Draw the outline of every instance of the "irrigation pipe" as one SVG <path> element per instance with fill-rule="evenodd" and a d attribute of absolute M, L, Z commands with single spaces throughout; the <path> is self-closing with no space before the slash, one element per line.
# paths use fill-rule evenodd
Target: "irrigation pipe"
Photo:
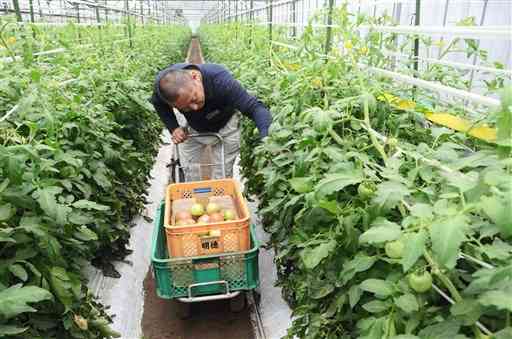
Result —
<path fill-rule="evenodd" d="M 358 27 L 354 27 L 354 29 L 362 31 L 366 30 L 387 33 L 396 33 L 418 35 L 453 35 L 459 37 L 475 39 L 481 39 L 485 38 L 492 39 L 512 40 L 512 27 L 510 26 L 453 26 L 449 27 L 443 26 L 407 26 L 403 25 L 393 26 L 376 26 L 363 25 Z M 340 25 L 312 24 L 285 22 L 269 22 L 265 21 L 256 23 L 258 25 L 267 25 L 271 23 L 278 26 L 303 27 L 310 26 L 314 28 L 325 28 L 329 27 L 334 28 L 340 28 Z M 251 25 L 249 22 L 244 25 Z"/>
<path fill-rule="evenodd" d="M 501 74 L 509 76 L 512 76 L 512 71 L 505 69 L 500 69 L 489 67 L 483 66 L 479 66 L 457 62 L 445 61 L 438 59 L 422 57 L 412 58 L 406 55 L 394 52 L 383 52 L 384 56 L 396 57 L 400 59 L 415 59 L 429 63 L 433 64 L 437 64 L 462 69 L 472 70 L 486 72 L 496 74 Z"/>
<path fill-rule="evenodd" d="M 362 64 L 357 64 L 361 67 L 366 68 L 371 72 L 376 74 L 385 76 L 390 78 L 426 89 L 429 89 L 441 93 L 447 94 L 467 100 L 477 104 L 481 104 L 493 108 L 497 108 L 501 105 L 499 100 L 487 97 L 481 95 L 458 89 L 437 83 L 416 78 L 399 73 L 390 71 L 383 69 Z"/>
<path fill-rule="evenodd" d="M 377 25 L 373 26 L 363 25 L 356 28 L 362 30 L 367 29 L 373 31 L 385 33 L 397 33 L 421 35 L 454 35 L 461 37 L 476 39 L 480 36 L 493 39 L 500 38 L 507 40 L 512 40 L 511 26 L 505 26 L 499 27 L 493 26 L 489 28 L 484 26 L 452 26 L 448 27 L 444 26 L 407 26 L 403 25 L 393 26 L 381 26 Z"/>

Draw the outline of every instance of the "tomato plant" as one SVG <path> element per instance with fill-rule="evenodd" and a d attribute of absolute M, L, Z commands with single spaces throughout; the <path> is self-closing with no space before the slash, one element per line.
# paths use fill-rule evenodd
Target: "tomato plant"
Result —
<path fill-rule="evenodd" d="M 411 99 L 410 87 L 373 74 L 359 65 L 363 60 L 372 65 L 383 65 L 385 59 L 380 49 L 383 44 L 393 45 L 396 40 L 380 34 L 358 35 L 355 26 L 374 23 L 380 19 L 349 13 L 342 7 L 336 11 L 337 39 L 351 43 L 323 57 L 324 32 L 321 28 L 306 27 L 300 39 L 288 40 L 286 28 L 274 27 L 273 39 L 296 45 L 291 48 L 269 44 L 266 30 L 237 24 L 203 26 L 199 35 L 208 60 L 227 64 L 244 84 L 268 105 L 274 118 L 269 136 L 261 141 L 254 138 L 252 122 L 244 123 L 240 162 L 246 182 L 246 191 L 258 200 L 265 228 L 271 235 L 270 245 L 275 249 L 278 283 L 293 310 L 293 325 L 288 331 L 288 338 L 484 338 L 488 336 L 507 338 L 511 336 L 512 220 L 511 161 L 512 112 L 504 99 L 501 110 L 488 114 L 484 121 L 497 129 L 499 137 L 497 143 L 487 143 L 461 133 L 427 123 L 423 109 L 451 109 L 455 115 L 464 115 L 464 108 L 453 105 L 444 106 L 429 92 L 416 87 L 414 100 L 421 104 L 392 106 L 385 98 L 391 93 Z M 403 50 L 410 49 L 413 39 L 403 39 Z M 398 68 L 410 73 L 405 64 Z M 431 70 L 427 70 L 424 77 L 432 76 Z"/>
<path fill-rule="evenodd" d="M 40 28 L 12 23 L 5 25 L 0 19 L 1 34 L 12 38 L 7 50 L 22 58 L 0 63 L 0 108 L 0 255 L 0 337 L 19 338 L 103 338 L 120 337 L 108 327 L 111 319 L 103 306 L 96 301 L 88 289 L 81 269 L 85 261 L 91 260 L 108 274 L 116 276 L 115 270 L 108 270 L 108 261 L 126 256 L 132 218 L 144 207 L 149 174 L 160 142 L 159 137 L 162 126 L 146 99 L 150 96 L 155 71 L 168 64 L 182 59 L 189 34 L 188 30 L 178 27 L 147 26 L 137 31 L 132 49 L 125 43 L 113 43 L 121 29 L 113 26 L 81 28 L 72 25 L 56 28 Z M 50 49 L 63 46 L 68 49 L 65 53 L 35 57 L 32 52 Z M 93 42 L 93 49 L 77 45 Z M 168 36 L 173 36 L 175 40 L 162 45 Z M 79 29 L 81 41 L 74 41 L 78 36 Z"/>

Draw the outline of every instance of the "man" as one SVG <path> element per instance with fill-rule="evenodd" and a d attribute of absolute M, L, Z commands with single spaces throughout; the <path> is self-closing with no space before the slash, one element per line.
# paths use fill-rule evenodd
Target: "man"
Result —
<path fill-rule="evenodd" d="M 180 158 L 184 166 L 188 168 L 187 181 L 200 180 L 199 171 L 191 171 L 191 164 L 200 164 L 201 152 L 208 145 L 212 145 L 213 155 L 212 164 L 220 164 L 220 146 L 216 139 L 211 137 L 193 138 L 188 138 L 188 133 L 216 132 L 222 135 L 224 141 L 226 177 L 233 177 L 233 166 L 240 149 L 240 130 L 239 126 L 240 112 L 254 121 L 262 138 L 267 136 L 269 127 L 271 123 L 271 114 L 260 101 L 248 93 L 233 77 L 227 69 L 220 65 L 214 64 L 199 64 L 181 63 L 170 66 L 157 74 L 152 102 L 159 116 L 171 133 L 173 142 L 180 145 Z M 220 166 L 213 166 L 213 178 L 222 178 Z"/>

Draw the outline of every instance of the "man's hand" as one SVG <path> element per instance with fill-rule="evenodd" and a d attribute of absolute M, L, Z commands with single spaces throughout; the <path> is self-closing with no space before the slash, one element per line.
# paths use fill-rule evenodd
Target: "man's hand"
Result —
<path fill-rule="evenodd" d="M 172 141 L 176 144 L 182 143 L 183 142 L 188 138 L 188 134 L 187 133 L 183 128 L 179 127 L 178 126 L 172 133 Z"/>

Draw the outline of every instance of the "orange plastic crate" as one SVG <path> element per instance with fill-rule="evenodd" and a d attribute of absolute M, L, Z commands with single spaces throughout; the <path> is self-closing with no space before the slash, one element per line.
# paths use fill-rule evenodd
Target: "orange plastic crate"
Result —
<path fill-rule="evenodd" d="M 167 187 L 166 194 L 164 221 L 168 251 L 171 257 L 185 257 L 207 255 L 229 252 L 236 252 L 249 250 L 250 244 L 250 213 L 246 201 L 243 197 L 238 183 L 233 179 L 210 180 L 171 184 Z M 212 196 L 225 196 L 226 194 L 232 197 L 238 218 L 233 220 L 201 225 L 176 226 L 171 223 L 173 213 L 172 209 L 173 201 L 179 199 L 195 198 L 199 200 L 206 199 Z"/>

